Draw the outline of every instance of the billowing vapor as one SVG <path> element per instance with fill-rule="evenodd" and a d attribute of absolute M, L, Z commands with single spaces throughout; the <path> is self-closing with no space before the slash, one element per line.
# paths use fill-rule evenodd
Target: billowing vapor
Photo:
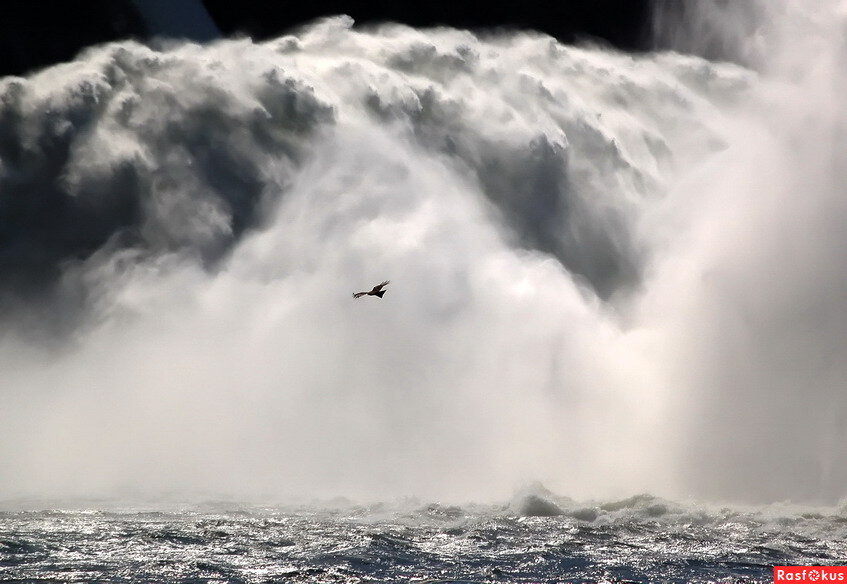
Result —
<path fill-rule="evenodd" d="M 703 4 L 707 22 L 722 28 L 722 54 L 740 65 L 670 52 L 631 56 L 597 48 L 565 46 L 533 32 L 480 36 L 449 29 L 419 31 L 396 24 L 359 31 L 346 16 L 329 19 L 268 43 L 239 40 L 148 47 L 131 42 L 94 47 L 70 63 L 0 83 L 0 359 L 4 373 L 0 419 L 0 496 L 154 495 L 171 492 L 277 498 L 296 496 L 381 498 L 406 495 L 473 500 L 503 498 L 530 481 L 579 498 L 640 493 L 745 500 L 835 500 L 847 485 L 847 281 L 841 267 L 845 245 L 843 63 L 845 21 L 826 15 L 831 3 L 784 0 L 728 18 L 719 4 Z M 351 299 L 351 293 L 391 279 L 385 298 Z M 786 47 L 799 26 L 816 39 Z M 819 57 L 803 67 L 797 49 Z M 735 32 L 754 33 L 754 47 Z"/>

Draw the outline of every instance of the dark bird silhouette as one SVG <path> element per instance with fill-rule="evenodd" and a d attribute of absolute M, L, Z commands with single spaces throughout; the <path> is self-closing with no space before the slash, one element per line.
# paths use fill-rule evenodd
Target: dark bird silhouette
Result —
<path fill-rule="evenodd" d="M 375 296 L 382 298 L 386 291 L 384 287 L 389 284 L 389 281 L 385 281 L 375 286 L 372 290 L 354 293 L 353 296 L 355 298 L 359 298 L 364 295 Z"/>

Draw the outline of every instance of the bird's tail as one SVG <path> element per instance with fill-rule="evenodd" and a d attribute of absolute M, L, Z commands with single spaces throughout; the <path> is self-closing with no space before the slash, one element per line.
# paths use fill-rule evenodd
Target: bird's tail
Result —
<path fill-rule="evenodd" d="M 380 298 L 382 298 L 386 291 L 385 290 L 381 290 L 377 292 L 374 294 Z"/>

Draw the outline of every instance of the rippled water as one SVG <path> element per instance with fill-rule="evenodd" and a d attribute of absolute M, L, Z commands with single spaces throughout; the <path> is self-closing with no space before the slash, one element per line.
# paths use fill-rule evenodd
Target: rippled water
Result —
<path fill-rule="evenodd" d="M 712 508 L 676 504 L 644 495 L 616 502 L 586 504 L 547 500 L 531 494 L 508 505 L 455 507 L 411 502 L 362 506 L 347 504 L 293 507 L 266 507 L 216 503 L 159 506 L 159 510 L 98 504 L 110 510 L 92 510 L 77 506 L 31 512 L 21 504 L 0 514 L 0 580 L 7 582 L 396 582 L 417 580 L 511 582 L 771 582 L 774 564 L 837 564 L 847 559 L 847 517 L 842 509 L 801 509 L 776 506 L 751 509 Z"/>

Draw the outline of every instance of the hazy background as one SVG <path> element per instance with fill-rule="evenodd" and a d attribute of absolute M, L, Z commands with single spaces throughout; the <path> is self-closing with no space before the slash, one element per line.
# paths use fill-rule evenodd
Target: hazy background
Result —
<path fill-rule="evenodd" d="M 0 81 L 0 393 L 0 496 L 153 496 L 176 493 L 285 499 L 294 496 L 381 498 L 410 495 L 457 500 L 501 499 L 533 480 L 567 496 L 599 498 L 646 491 L 664 496 L 745 501 L 836 501 L 844 495 L 847 472 L 845 374 L 847 284 L 842 270 L 845 245 L 843 73 L 845 12 L 838 1 L 782 2 L 658 4 L 630 29 L 644 32 L 623 52 L 594 44 L 568 45 L 540 32 L 504 30 L 476 34 L 456 28 L 418 29 L 401 24 L 355 26 L 352 18 L 338 15 L 268 40 L 213 38 L 242 26 L 215 22 L 215 4 L 188 6 L 180 25 L 158 22 L 154 3 L 133 3 L 127 40 L 86 49 L 71 62 Z M 384 299 L 349 297 L 385 279 L 392 279 Z M 167 28 L 205 44 L 155 38 Z"/>

